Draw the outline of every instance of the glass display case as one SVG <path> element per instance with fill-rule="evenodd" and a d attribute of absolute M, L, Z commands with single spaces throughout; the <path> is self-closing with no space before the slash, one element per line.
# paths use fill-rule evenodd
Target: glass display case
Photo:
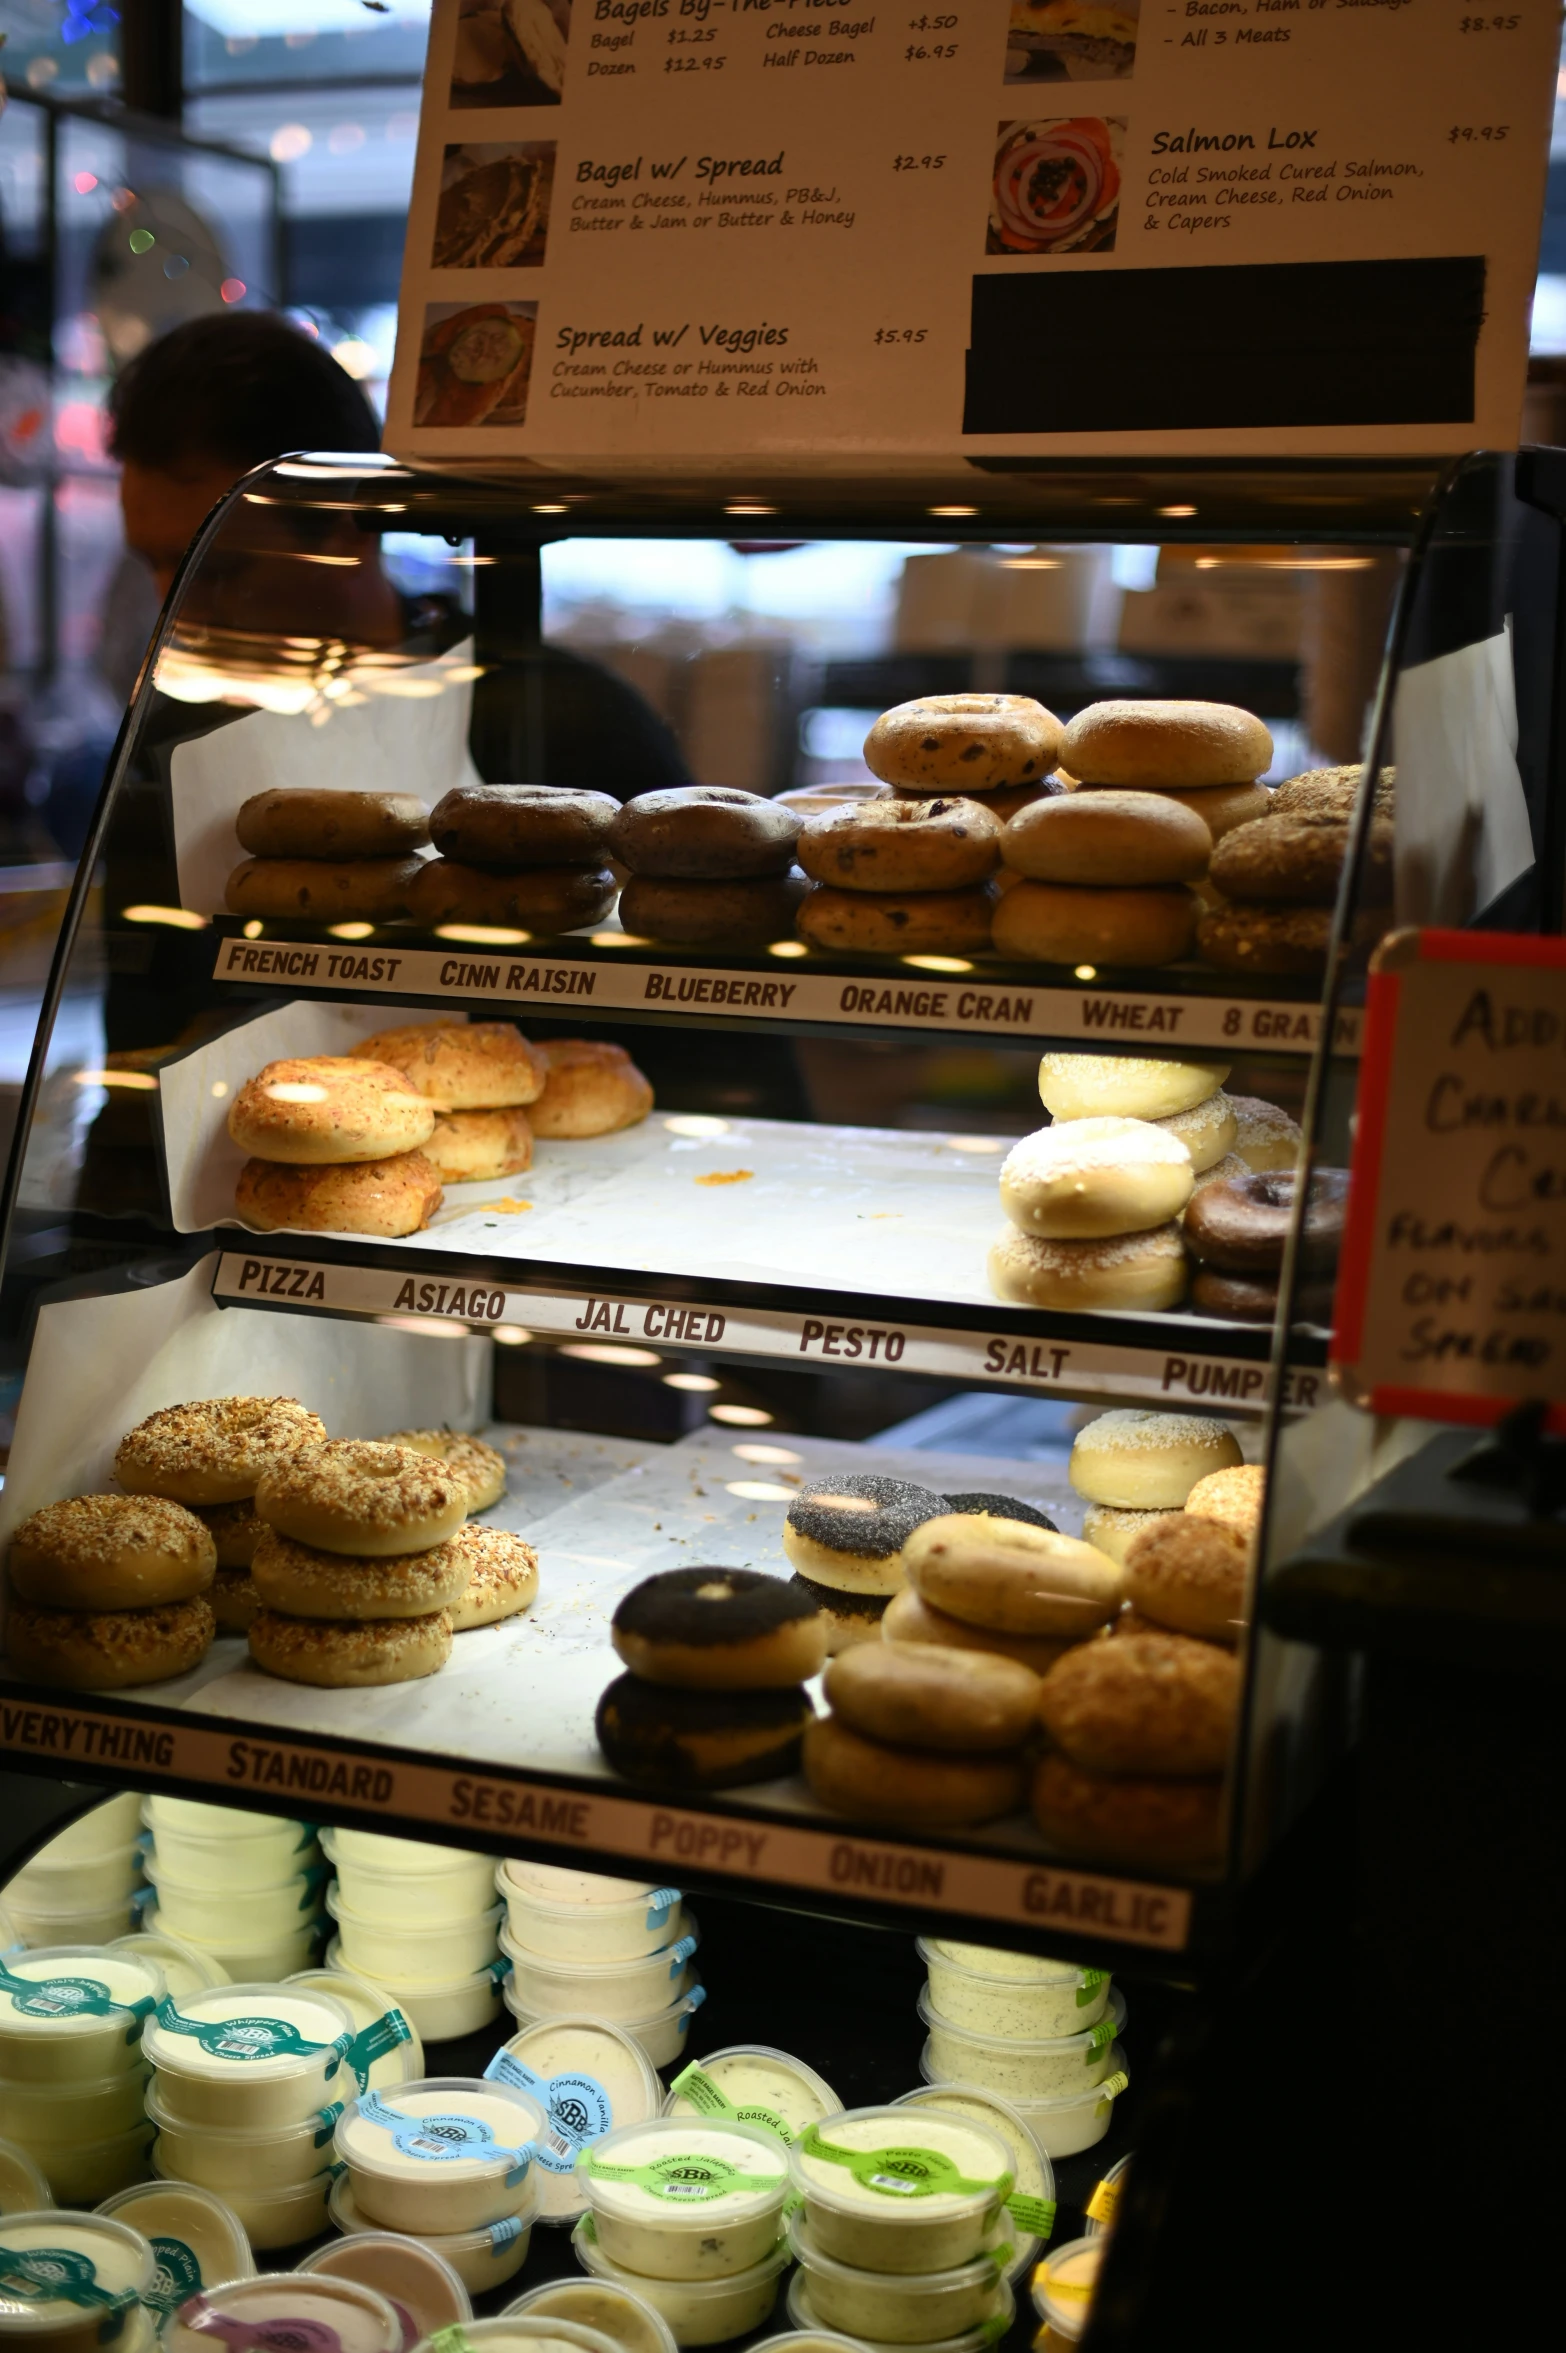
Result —
<path fill-rule="evenodd" d="M 521 1615 L 454 1635 L 438 1671 L 353 1689 L 268 1671 L 232 1632 L 168 1679 L 112 1689 L 15 1625 L 61 1615 L 14 1596 L 0 1746 L 14 1764 L 560 1860 L 1042 1952 L 1131 1956 L 1180 1976 L 1226 1946 L 1237 1906 L 1347 1737 L 1342 1666 L 1260 1626 L 1249 1598 L 1182 1617 L 1122 1555 L 1183 1502 L 1194 1477 L 1234 1470 L 1230 1552 L 1259 1577 L 1384 1465 L 1375 1425 L 1332 1397 L 1325 1372 L 1333 1240 L 1352 1128 L 1365 959 L 1394 921 L 1551 923 L 1561 871 L 1553 727 L 1556 525 L 1508 458 L 1430 469 L 1023 470 L 834 489 L 473 481 L 326 454 L 253 474 L 211 519 L 177 583 L 121 737 L 57 957 L 10 1168 L 1 1343 L 16 1409 L 0 1535 L 62 1498 L 109 1491 L 121 1436 L 165 1408 L 242 1393 L 298 1398 L 338 1440 L 412 1429 L 479 1433 L 507 1459 L 510 1490 L 488 1516 L 537 1548 L 539 1595 Z M 790 1715 L 761 1780 L 700 1763 L 700 1724 L 758 1756 L 757 1717 L 665 1708 L 648 1734 L 604 1714 L 614 1611 L 652 1573 L 711 1564 L 795 1576 L 848 1656 L 916 1578 L 889 1646 L 996 1655 L 1082 1679 L 989 1774 L 979 1733 L 845 1743 L 846 1767 Z M 257 1087 L 298 1132 L 364 1041 L 407 1056 L 470 1025 L 518 1024 L 549 1068 L 611 1074 L 599 1133 L 543 1116 L 501 1175 L 409 1173 L 412 1128 L 329 1164 L 254 1149 Z M 1372 783 L 1322 757 L 1302 724 L 1297 645 L 1265 618 L 1279 582 L 1401 578 Z M 888 705 L 966 694 L 932 718 L 931 757 L 961 756 L 975 709 L 1037 730 L 1032 777 L 970 768 L 983 857 L 880 893 L 833 884 L 843 827 L 891 795 L 931 830 L 951 803 L 902 721 L 855 748 Z M 523 782 L 619 801 L 706 785 L 772 870 L 669 869 L 647 824 L 484 841 L 485 786 Z M 1060 865 L 1058 811 L 1093 810 L 1099 787 L 1159 803 L 1174 837 L 1209 795 L 1195 863 Z M 1130 1118 L 1131 1208 L 1049 1209 L 1066 1120 Z M 1138 892 L 1183 909 L 1140 965 L 1053 944 Z M 718 644 L 691 629 L 687 583 L 741 564 L 775 618 Z M 1232 565 L 1259 581 L 1248 643 L 1225 637 L 1202 598 Z M 333 794 L 382 795 L 394 831 L 337 856 Z M 973 624 L 973 596 L 1038 597 L 1060 591 L 1047 624 Z M 1226 706 L 1224 753 L 1186 746 L 1168 699 Z M 1141 710 L 1168 729 L 1138 768 L 1093 747 Z M 1178 1704 L 1157 1737 L 1125 1724 L 1171 1657 Z M 842 1532 L 847 1509 L 910 1517 L 862 1561 Z M 1103 617 L 1151 587 L 1156 575 L 1199 619 Z M 1194 1213 L 1213 1179 L 1253 1218 L 1243 1235 Z M 376 1192 L 333 1188 L 376 1157 L 395 1172 Z M 1087 1188 L 1127 1182 L 1119 1143 Z"/>

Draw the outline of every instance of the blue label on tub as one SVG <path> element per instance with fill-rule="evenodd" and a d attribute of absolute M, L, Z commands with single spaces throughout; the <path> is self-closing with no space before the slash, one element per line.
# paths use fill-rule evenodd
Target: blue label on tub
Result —
<path fill-rule="evenodd" d="M 359 2099 L 356 2112 L 364 2120 L 388 2132 L 398 2153 L 426 2163 L 508 2160 L 507 2184 L 524 2179 L 534 2152 L 534 2143 L 513 2147 L 498 2143 L 490 2125 L 483 2119 L 455 2110 L 416 2116 L 389 2105 L 374 2091 Z"/>
<path fill-rule="evenodd" d="M 497 2253 L 514 2242 L 521 2234 L 523 2225 L 519 2217 L 513 2216 L 504 2219 L 488 2227 L 487 2233 L 492 2252 Z"/>
<path fill-rule="evenodd" d="M 697 1939 L 693 1936 L 686 1936 L 669 1948 L 669 1963 L 668 1974 L 671 1980 L 679 1976 L 684 1966 L 697 1950 Z"/>
<path fill-rule="evenodd" d="M 507 2049 L 500 2050 L 485 2069 L 485 2079 L 505 2083 L 532 2094 L 545 2110 L 546 2122 L 535 2143 L 539 2164 L 553 2173 L 568 2174 L 574 2170 L 578 2153 L 610 2128 L 614 2119 L 608 2091 L 594 2078 L 582 2073 L 564 2073 L 551 2078 L 541 2077 Z"/>
<path fill-rule="evenodd" d="M 666 1887 L 652 1891 L 648 1899 L 648 1908 L 645 1925 L 649 1932 L 661 1930 L 666 1924 L 669 1915 L 682 1899 L 682 1891 L 676 1888 Z"/>

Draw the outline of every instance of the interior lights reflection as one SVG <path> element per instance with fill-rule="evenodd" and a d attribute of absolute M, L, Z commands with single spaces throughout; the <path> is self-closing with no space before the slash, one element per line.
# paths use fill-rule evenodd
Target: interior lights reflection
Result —
<path fill-rule="evenodd" d="M 721 1383 L 716 1377 L 696 1372 L 676 1371 L 663 1375 L 663 1384 L 680 1391 L 704 1394 L 720 1389 Z"/>
<path fill-rule="evenodd" d="M 731 1125 L 726 1119 L 716 1115 L 682 1114 L 667 1116 L 662 1123 L 668 1133 L 687 1138 L 708 1138 L 729 1134 Z"/>
<path fill-rule="evenodd" d="M 345 941 L 358 941 L 372 936 L 374 926 L 365 922 L 346 922 L 328 927 L 329 935 Z"/>
<path fill-rule="evenodd" d="M 191 930 L 206 928 L 210 918 L 185 909 L 152 904 L 138 904 L 122 908 L 121 913 L 122 919 L 131 923 L 162 925 L 173 928 Z"/>
<path fill-rule="evenodd" d="M 970 1135 L 953 1135 L 945 1139 L 948 1148 L 960 1152 L 977 1155 L 989 1155 L 1006 1151 L 1009 1147 L 1012 1139 L 1001 1137 Z"/>
<path fill-rule="evenodd" d="M 145 1073 L 112 1069 L 84 1069 L 73 1074 L 77 1085 L 137 1091 L 157 1091 L 158 1078 Z"/>
<path fill-rule="evenodd" d="M 243 927 L 243 936 L 247 939 L 255 939 L 261 937 L 263 932 L 263 923 L 258 919 L 250 919 Z"/>
<path fill-rule="evenodd" d="M 796 1490 L 773 1482 L 742 1479 L 725 1483 L 727 1492 L 740 1499 L 768 1503 L 796 1501 Z"/>
<path fill-rule="evenodd" d="M 436 928 L 434 937 L 462 944 L 503 947 L 527 944 L 532 936 L 527 930 L 497 928 L 471 925 L 447 924 Z"/>
<path fill-rule="evenodd" d="M 603 1343 L 569 1343 L 560 1348 L 561 1355 L 602 1365 L 635 1368 L 658 1366 L 663 1361 L 658 1352 Z"/>
<path fill-rule="evenodd" d="M 768 1444 L 751 1442 L 737 1444 L 730 1450 L 738 1459 L 755 1464 L 798 1465 L 804 1458 L 794 1449 Z"/>
<path fill-rule="evenodd" d="M 938 955 L 906 955 L 899 960 L 906 964 L 920 969 L 940 973 L 964 973 L 973 971 L 974 967 L 970 960 Z"/>
<path fill-rule="evenodd" d="M 772 956 L 785 959 L 795 959 L 805 956 L 808 952 L 807 943 L 799 940 L 784 940 L 769 945 L 767 952 Z"/>
<path fill-rule="evenodd" d="M 373 1319 L 376 1324 L 385 1328 L 441 1339 L 467 1339 L 470 1335 L 470 1326 L 465 1322 L 450 1318 L 380 1315 Z"/>
<path fill-rule="evenodd" d="M 509 1346 L 519 1346 L 530 1343 L 534 1335 L 528 1329 L 511 1324 L 499 1324 L 494 1326 L 490 1335 L 497 1344 Z"/>
<path fill-rule="evenodd" d="M 758 1427 L 770 1425 L 775 1417 L 770 1411 L 746 1405 L 722 1403 L 708 1407 L 709 1417 L 715 1421 L 729 1426 Z"/>
<path fill-rule="evenodd" d="M 1083 981 L 1091 981 L 1097 978 L 1097 968 L 1090 964 L 1081 964 L 1074 968 L 1075 977 Z"/>

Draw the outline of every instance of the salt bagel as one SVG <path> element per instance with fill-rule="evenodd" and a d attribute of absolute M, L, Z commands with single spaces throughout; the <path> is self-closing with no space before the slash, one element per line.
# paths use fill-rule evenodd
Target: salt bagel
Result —
<path fill-rule="evenodd" d="M 403 1083 L 439 1113 L 523 1106 L 534 1101 L 543 1090 L 548 1070 L 543 1056 L 512 1023 L 501 1021 L 463 1024 L 436 1022 L 379 1032 L 352 1049 L 352 1058 L 390 1067 L 402 1075 Z"/>
<path fill-rule="evenodd" d="M 450 1468 L 463 1484 L 469 1515 L 492 1507 L 506 1493 L 506 1464 L 500 1452 L 469 1433 L 444 1429 L 415 1429 L 390 1432 L 380 1443 L 409 1448 Z"/>
<path fill-rule="evenodd" d="M 985 792 L 996 788 L 1025 786 L 1041 780 L 1054 769 L 1064 735 L 1061 721 L 1031 697 L 997 693 L 964 693 L 921 698 L 896 706 L 877 719 L 864 742 L 863 757 L 872 774 L 900 788 L 935 794 Z"/>
<path fill-rule="evenodd" d="M 619 908 L 620 924 L 631 938 L 652 939 L 686 947 L 743 950 L 792 939 L 798 911 L 807 887 L 801 876 L 787 873 L 759 878 L 691 881 L 633 874 L 622 891 Z"/>
<path fill-rule="evenodd" d="M 419 1149 L 433 1131 L 434 1113 L 402 1070 L 361 1052 L 349 1057 L 309 1057 L 273 1061 L 241 1086 L 226 1120 L 229 1136 L 242 1151 L 271 1162 L 315 1166 L 365 1162 Z"/>
<path fill-rule="evenodd" d="M 1149 1122 L 1111 1117 L 1058 1122 L 1020 1140 L 1005 1157 L 999 1180 L 1001 1206 L 1022 1232 L 1052 1239 L 1116 1236 L 1146 1230 L 1178 1216 L 1192 1194 L 1192 1156 L 1182 1141 Z"/>
<path fill-rule="evenodd" d="M 800 838 L 797 857 L 807 876 L 851 890 L 887 892 L 949 891 L 984 881 L 999 863 L 1002 832 L 994 816 L 980 802 L 944 797 L 869 801 L 807 820 Z"/>
<path fill-rule="evenodd" d="M 611 1767 L 626 1780 L 674 1789 L 735 1787 L 780 1777 L 798 1764 L 801 1735 L 815 1712 L 803 1688 L 685 1690 L 646 1682 L 628 1672 L 609 1684 L 599 1702 L 594 1722 L 599 1743 Z"/>
<path fill-rule="evenodd" d="M 1240 1534 L 1248 1544 L 1258 1536 L 1265 1494 L 1266 1474 L 1261 1466 L 1244 1463 L 1204 1475 L 1193 1487 L 1186 1500 L 1186 1512 L 1220 1522 Z"/>
<path fill-rule="evenodd" d="M 1135 1535 L 1124 1553 L 1128 1595 L 1134 1607 L 1158 1626 L 1198 1639 L 1234 1645 L 1244 1621 L 1250 1548 L 1245 1536 L 1226 1522 L 1187 1511 L 1159 1515 Z"/>
<path fill-rule="evenodd" d="M 798 815 L 767 798 L 737 788 L 695 785 L 658 791 L 633 798 L 618 813 L 609 836 L 609 852 L 635 874 L 680 880 L 723 880 L 783 874 L 791 864 L 800 829 Z"/>
<path fill-rule="evenodd" d="M 1130 1545 L 1145 1528 L 1169 1515 L 1158 1509 L 1138 1509 L 1092 1504 L 1083 1515 L 1082 1540 L 1093 1545 L 1124 1568 Z"/>
<path fill-rule="evenodd" d="M 256 1548 L 250 1573 L 262 1606 L 296 1617 L 334 1621 L 417 1618 L 449 1607 L 466 1591 L 470 1565 L 452 1541 L 416 1553 L 376 1559 L 357 1558 L 303 1544 L 267 1526 Z"/>
<path fill-rule="evenodd" d="M 554 935 L 602 923 L 613 908 L 618 886 L 613 872 L 605 865 L 561 866 L 498 872 L 438 857 L 425 862 L 408 893 L 407 913 L 416 924 L 428 929 L 454 924 Z"/>
<path fill-rule="evenodd" d="M 1350 824 L 1311 815 L 1273 814 L 1263 823 L 1239 828 L 1220 843 L 1212 854 L 1211 881 L 1229 900 L 1330 908 L 1336 901 L 1351 840 Z M 1393 826 L 1385 822 L 1371 823 L 1355 882 L 1361 905 L 1386 905 L 1391 901 L 1393 881 Z"/>
<path fill-rule="evenodd" d="M 1138 1309 L 1157 1312 L 1178 1305 L 1187 1287 L 1187 1268 L 1179 1224 L 1172 1223 L 1142 1232 L 1087 1240 L 1051 1240 L 1007 1227 L 992 1244 L 987 1261 L 989 1282 L 996 1297 L 1012 1303 L 1079 1312 Z"/>
<path fill-rule="evenodd" d="M 236 1182 L 235 1206 L 238 1216 L 254 1230 L 358 1233 L 377 1238 L 399 1238 L 424 1230 L 444 1197 L 438 1174 L 420 1152 L 412 1151 L 385 1158 L 347 1165 L 307 1168 L 255 1158 L 245 1163 Z"/>
<path fill-rule="evenodd" d="M 310 921 L 325 925 L 348 920 L 384 923 L 410 914 L 414 890 L 426 863 L 417 857 L 399 856 L 342 861 L 295 858 L 252 858 L 232 871 L 225 887 L 225 904 L 232 913 L 247 918 Z"/>
<path fill-rule="evenodd" d="M 1202 1260 L 1226 1272 L 1273 1274 L 1281 1267 L 1285 1244 L 1295 1217 L 1300 1178 L 1293 1168 L 1258 1173 L 1208 1186 L 1191 1202 L 1184 1225 L 1189 1248 Z M 1347 1201 L 1348 1172 L 1323 1168 L 1312 1174 L 1300 1232 L 1299 1259 L 1301 1271 L 1318 1273 L 1334 1264 L 1340 1246 Z"/>
<path fill-rule="evenodd" d="M 519 1108 L 463 1111 L 437 1115 L 433 1133 L 420 1150 L 442 1182 L 473 1182 L 494 1180 L 526 1171 L 532 1164 L 533 1131 L 526 1111 Z"/>
<path fill-rule="evenodd" d="M 976 885 L 963 890 L 892 893 L 818 885 L 804 897 L 795 919 L 799 936 L 818 948 L 844 953 L 904 955 L 918 953 L 971 955 L 988 949 L 998 904 L 989 885 Z"/>
<path fill-rule="evenodd" d="M 322 1688 L 378 1687 L 425 1677 L 438 1671 L 450 1657 L 452 1637 L 451 1617 L 443 1610 L 423 1617 L 344 1621 L 299 1618 L 262 1607 L 248 1629 L 249 1652 L 256 1666 L 281 1679 Z"/>
<path fill-rule="evenodd" d="M 1258 1173 L 1296 1167 L 1303 1144 L 1299 1124 L 1281 1107 L 1256 1098 L 1235 1096 L 1230 1099 L 1237 1127 L 1231 1150 L 1253 1171 Z"/>
<path fill-rule="evenodd" d="M 1216 1166 L 1229 1154 L 1235 1142 L 1237 1127 L 1236 1114 L 1229 1098 L 1220 1088 L 1198 1105 L 1162 1118 L 1154 1123 L 1162 1133 L 1183 1145 L 1189 1156 L 1193 1172 L 1199 1175 Z"/>
<path fill-rule="evenodd" d="M 446 1548 L 459 1553 L 468 1570 L 468 1584 L 447 1610 L 455 1633 L 502 1621 L 521 1612 L 534 1600 L 538 1587 L 538 1557 L 532 1546 L 510 1531 L 471 1523 L 458 1531 Z"/>
<path fill-rule="evenodd" d="M 108 1691 L 160 1682 L 190 1671 L 202 1661 L 216 1636 L 216 1626 L 209 1600 L 202 1594 L 150 1607 L 90 1613 L 44 1608 L 14 1600 L 7 1609 L 4 1626 L 6 1662 L 23 1679 L 77 1690 Z"/>
<path fill-rule="evenodd" d="M 321 1419 L 293 1398 L 232 1395 L 192 1401 L 161 1409 L 139 1423 L 121 1439 L 114 1461 L 114 1477 L 131 1494 L 164 1496 L 186 1505 L 233 1504 L 251 1498 L 263 1473 L 304 1447 L 320 1443 L 328 1433 Z"/>
<path fill-rule="evenodd" d="M 1261 721 L 1239 707 L 1193 700 L 1102 700 L 1079 712 L 1065 731 L 1059 759 L 1072 776 L 1095 784 L 1137 787 L 1164 785 L 1187 789 L 1252 782 L 1268 768 L 1273 756 L 1273 738 Z"/>
<path fill-rule="evenodd" d="M 829 1662 L 822 1689 L 836 1720 L 866 1738 L 922 1750 L 973 1752 L 1009 1751 L 1020 1747 L 1034 1724 L 1041 1686 L 1037 1675 L 1014 1660 L 978 1650 L 882 1642 L 857 1646 Z"/>
<path fill-rule="evenodd" d="M 918 1526 L 944 1512 L 944 1497 L 914 1482 L 873 1474 L 851 1473 L 838 1476 L 828 1473 L 812 1480 L 790 1503 L 782 1531 L 783 1551 L 796 1571 L 809 1580 L 850 1593 L 884 1597 L 900 1590 L 905 1582 L 903 1551 Z"/>
<path fill-rule="evenodd" d="M 1015 1755 L 924 1751 L 870 1740 L 833 1717 L 818 1718 L 806 1728 L 803 1750 L 803 1773 L 814 1798 L 829 1811 L 874 1823 L 930 1830 L 967 1827 L 1013 1812 L 1022 1801 L 1025 1782 L 1021 1763 Z"/>
<path fill-rule="evenodd" d="M 641 1122 L 653 1108 L 653 1089 L 622 1047 L 607 1041 L 584 1039 L 549 1040 L 539 1047 L 547 1065 L 544 1092 L 530 1108 L 529 1117 L 535 1136 L 554 1140 L 580 1139 L 618 1131 Z"/>
<path fill-rule="evenodd" d="M 92 1612 L 135 1609 L 183 1600 L 207 1590 L 216 1571 L 216 1549 L 207 1528 L 182 1504 L 153 1495 L 87 1495 L 48 1504 L 22 1521 L 11 1538 L 7 1566 L 13 1594 L 47 1609 Z"/>
<path fill-rule="evenodd" d="M 1211 1418 L 1131 1407 L 1114 1409 L 1095 1418 L 1078 1432 L 1071 1451 L 1068 1475 L 1075 1490 L 1090 1501 L 1120 1508 L 1165 1511 L 1181 1508 L 1196 1481 L 1212 1471 L 1232 1467 L 1242 1460 L 1238 1443 L 1225 1423 Z"/>
<path fill-rule="evenodd" d="M 1224 1084 L 1230 1066 L 1128 1056 L 1099 1056 L 1058 1051 L 1042 1054 L 1037 1077 L 1041 1101 L 1056 1121 L 1112 1115 L 1154 1122 L 1202 1104 Z"/>
<path fill-rule="evenodd" d="M 644 1681 L 690 1690 L 755 1690 L 794 1687 L 819 1672 L 826 1656 L 826 1631 L 811 1603 L 787 1580 L 745 1568 L 695 1567 L 659 1573 L 643 1580 L 620 1599 L 611 1620 L 610 1641 L 624 1664 Z"/>
<path fill-rule="evenodd" d="M 1107 789 L 1065 795 L 1033 804 L 1008 821 L 1000 847 L 1007 866 L 1031 879 L 1060 884 L 1107 886 L 1160 886 L 1193 882 L 1206 873 L 1213 850 L 1212 836 L 1200 817 L 1177 802 L 1154 793 Z"/>
<path fill-rule="evenodd" d="M 1134 789 L 1155 793 L 1160 799 L 1177 804 L 1199 817 L 1215 843 L 1236 828 L 1268 814 L 1273 806 L 1272 789 L 1257 782 L 1190 789 L 1151 785 L 1135 788 L 1081 784 L 1076 788 L 1084 797 L 1106 791 Z"/>
<path fill-rule="evenodd" d="M 1218 1861 L 1223 1849 L 1224 1781 L 1221 1776 L 1174 1778 L 1099 1774 L 1086 1771 L 1058 1753 L 1048 1753 L 1035 1768 L 1030 1794 L 1031 1811 L 1042 1835 L 1065 1855 L 1145 1866 L 1195 1866 Z"/>
<path fill-rule="evenodd" d="M 444 795 L 429 816 L 429 835 L 441 857 L 478 868 L 506 870 L 541 867 L 601 867 L 611 828 L 621 804 L 607 793 L 565 786 L 486 784 L 456 787 Z"/>
<path fill-rule="evenodd" d="M 453 1535 L 467 1517 L 466 1482 L 449 1465 L 408 1448 L 369 1441 L 337 1440 L 312 1448 L 263 1477 L 256 1494 L 256 1510 L 269 1526 L 305 1545 L 362 1558 L 379 1558 L 427 1551 Z"/>
<path fill-rule="evenodd" d="M 423 802 L 408 793 L 292 786 L 266 789 L 243 802 L 234 826 L 240 845 L 256 858 L 340 861 L 396 857 L 426 845 L 430 839 L 430 816 Z"/>
<path fill-rule="evenodd" d="M 1155 1775 L 1201 1775 L 1221 1773 L 1227 1764 L 1238 1712 L 1240 1678 L 1237 1658 L 1214 1644 L 1171 1633 L 1152 1633 L 1075 1646 L 1042 1678 L 1038 1714 L 1053 1743 L 1068 1759 L 1087 1771 Z"/>
<path fill-rule="evenodd" d="M 1110 1620 L 1124 1598 L 1125 1574 L 1114 1562 L 1077 1539 L 1023 1523 L 949 1515 L 926 1522 L 910 1538 L 903 1554 L 909 1583 L 927 1604 L 967 1623 L 1015 1634 L 1082 1639 Z"/>
<path fill-rule="evenodd" d="M 972 1626 L 942 1610 L 937 1609 L 910 1587 L 888 1601 L 879 1631 L 885 1644 L 930 1645 L 989 1654 L 1015 1661 L 1041 1676 L 1076 1637 L 1033 1636 L 1010 1633 L 997 1628 Z"/>
<path fill-rule="evenodd" d="M 1073 965 L 1155 967 L 1179 961 L 1190 953 L 1200 905 L 1187 884 L 1142 888 L 1092 887 L 1024 879 L 1002 895 L 993 916 L 993 943 L 997 953 L 1017 959 Z"/>

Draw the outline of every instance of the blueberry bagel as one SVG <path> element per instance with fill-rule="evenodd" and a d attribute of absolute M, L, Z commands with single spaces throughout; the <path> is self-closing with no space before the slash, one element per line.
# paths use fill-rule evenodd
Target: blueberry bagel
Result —
<path fill-rule="evenodd" d="M 815 1605 L 790 1582 L 753 1569 L 700 1566 L 655 1574 L 631 1589 L 616 1607 L 611 1628 L 612 1645 L 627 1668 L 647 1682 L 689 1690 L 760 1691 L 793 1687 L 820 1670 L 826 1655 L 826 1632 Z"/>

